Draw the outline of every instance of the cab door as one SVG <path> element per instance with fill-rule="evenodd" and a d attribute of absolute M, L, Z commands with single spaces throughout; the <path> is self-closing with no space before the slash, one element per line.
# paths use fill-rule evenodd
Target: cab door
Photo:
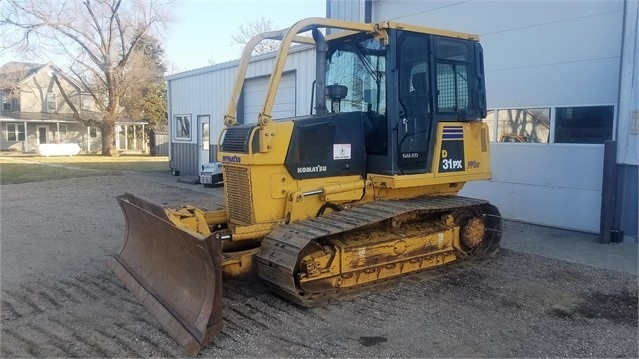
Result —
<path fill-rule="evenodd" d="M 401 32 L 398 36 L 397 56 L 398 66 L 398 81 L 399 111 L 397 131 L 397 157 L 396 161 L 399 172 L 403 174 L 425 173 L 429 171 L 428 162 L 433 119 L 432 112 L 432 96 L 429 36 L 422 34 L 407 32 Z"/>

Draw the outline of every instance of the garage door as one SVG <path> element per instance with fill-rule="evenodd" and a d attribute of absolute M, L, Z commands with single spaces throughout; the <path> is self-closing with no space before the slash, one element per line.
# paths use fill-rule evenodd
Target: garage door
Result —
<path fill-rule="evenodd" d="M 243 114 L 244 123 L 256 123 L 259 113 L 262 109 L 263 103 L 266 96 L 266 91 L 269 80 L 268 76 L 256 78 L 246 80 L 243 92 L 243 97 L 244 109 Z M 283 75 L 280 83 L 273 108 L 272 115 L 274 119 L 293 117 L 296 115 L 296 76 L 295 72 L 290 72 Z"/>

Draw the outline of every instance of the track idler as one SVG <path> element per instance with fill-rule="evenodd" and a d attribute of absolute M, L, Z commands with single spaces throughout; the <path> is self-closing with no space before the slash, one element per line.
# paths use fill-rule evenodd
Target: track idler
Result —
<path fill-rule="evenodd" d="M 489 255 L 498 250 L 502 231 L 502 222 L 500 213 L 496 207 L 488 202 L 477 206 L 462 208 L 453 213 L 453 217 L 456 224 L 460 227 L 459 231 L 460 242 L 464 253 L 480 257 L 485 255 Z"/>
<path fill-rule="evenodd" d="M 222 292 L 221 241 L 215 239 L 213 235 L 206 237 L 199 233 L 178 227 L 171 223 L 162 205 L 141 197 L 128 193 L 117 198 L 126 220 L 126 235 L 124 243 L 119 252 L 109 262 L 109 266 L 119 279 L 154 316 L 170 336 L 192 356 L 197 356 L 198 352 L 222 330 Z"/>

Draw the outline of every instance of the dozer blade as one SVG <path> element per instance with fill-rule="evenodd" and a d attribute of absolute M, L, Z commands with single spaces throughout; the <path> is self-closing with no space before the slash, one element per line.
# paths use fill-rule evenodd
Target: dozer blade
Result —
<path fill-rule="evenodd" d="M 200 234 L 178 228 L 170 223 L 162 205 L 129 193 L 117 197 L 126 221 L 126 238 L 118 254 L 111 258 L 109 265 L 119 279 L 154 316 L 170 336 L 192 356 L 196 356 L 201 349 L 222 330 L 222 295 L 221 242 L 210 236 L 206 238 Z"/>

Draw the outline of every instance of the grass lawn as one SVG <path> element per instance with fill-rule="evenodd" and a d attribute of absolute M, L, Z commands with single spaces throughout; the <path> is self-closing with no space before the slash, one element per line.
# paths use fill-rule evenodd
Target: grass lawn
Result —
<path fill-rule="evenodd" d="M 137 172 L 165 172 L 169 171 L 168 157 L 135 156 L 129 155 L 113 157 L 94 155 L 80 155 L 69 157 L 58 156 L 54 157 L 22 156 L 18 155 L 5 155 L 0 157 L 0 185 L 33 182 L 55 179 L 59 179 L 90 176 L 112 175 L 130 171 Z"/>

